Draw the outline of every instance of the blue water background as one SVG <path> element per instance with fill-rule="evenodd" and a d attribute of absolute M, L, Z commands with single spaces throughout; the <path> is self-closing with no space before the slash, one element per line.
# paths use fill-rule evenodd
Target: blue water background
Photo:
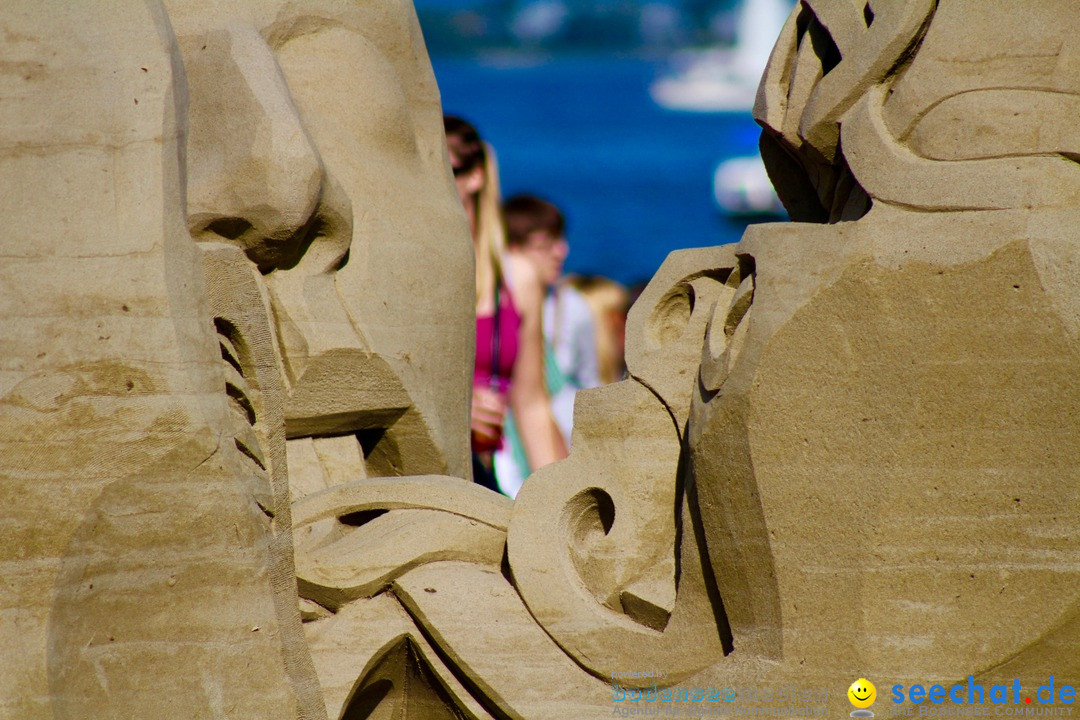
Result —
<path fill-rule="evenodd" d="M 671 250 L 731 243 L 739 239 L 747 223 L 723 217 L 712 199 L 712 173 L 720 160 L 756 152 L 760 131 L 749 112 L 700 114 L 665 110 L 654 103 L 648 93 L 649 84 L 664 68 L 660 61 L 595 55 L 538 58 L 516 54 L 474 58 L 432 58 L 445 112 L 468 118 L 497 149 L 504 197 L 526 191 L 548 198 L 565 210 L 571 250 L 566 271 L 605 275 L 629 285 L 650 278 Z"/>

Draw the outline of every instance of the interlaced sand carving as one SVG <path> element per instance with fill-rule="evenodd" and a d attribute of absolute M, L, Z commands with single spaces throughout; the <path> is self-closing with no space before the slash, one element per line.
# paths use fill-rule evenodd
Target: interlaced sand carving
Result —
<path fill-rule="evenodd" d="M 809 688 L 831 715 L 850 711 L 843 690 L 860 676 L 892 684 L 1023 681 L 1025 695 L 1054 675 L 1060 684 L 1080 680 L 1080 423 L 1080 254 L 1073 230 L 1080 201 L 1073 111 L 1080 82 L 1080 29 L 1071 0 L 801 0 L 779 38 L 755 107 L 767 165 L 795 223 L 754 226 L 737 246 L 673 252 L 633 309 L 627 326 L 630 379 L 580 396 L 571 457 L 531 477 L 514 503 L 465 482 L 472 297 L 469 245 L 442 144 L 437 93 L 411 8 L 398 3 L 124 2 L 89 9 L 55 0 L 16 1 L 0 13 L 0 154 L 2 371 L 0 375 L 0 479 L 10 501 L 0 537 L 0 645 L 14 663 L 0 675 L 0 717 L 518 718 L 605 717 L 622 706 L 611 688 Z"/>
<path fill-rule="evenodd" d="M 1076 15 L 1062 3 L 872 2 L 865 5 L 808 0 L 797 8 L 776 47 L 754 109 L 765 130 L 761 145 L 782 198 L 795 218 L 829 220 L 833 225 L 758 226 L 749 230 L 734 252 L 753 267 L 751 304 L 721 354 L 706 348 L 690 421 L 690 460 L 714 572 L 734 639 L 735 666 L 743 649 L 779 663 L 772 677 L 842 687 L 841 677 L 891 677 L 905 685 L 934 678 L 947 685 L 970 674 L 988 680 L 1076 675 L 1080 669 L 1064 648 L 1078 644 L 1077 513 L 1080 384 L 1077 377 L 1078 245 L 1073 233 L 1076 168 L 1062 115 L 1032 116 L 1031 107 L 1061 107 L 1076 90 L 1080 59 L 1075 50 Z"/>
<path fill-rule="evenodd" d="M 625 670 L 663 669 L 662 685 L 825 688 L 831 712 L 845 707 L 847 678 L 875 676 L 948 685 L 971 674 L 984 683 L 1076 675 L 1077 541 L 1078 380 L 1076 242 L 1070 235 L 1075 164 L 1058 120 L 1035 119 L 1029 107 L 1065 106 L 1079 58 L 1069 52 L 1074 24 L 1062 4 L 1040 3 L 1037 9 L 958 2 L 831 3 L 801 2 L 780 39 L 758 97 L 764 154 L 793 217 L 832 225 L 758 226 L 735 249 L 673 254 L 636 307 L 628 328 L 631 381 L 582 396 L 572 457 L 535 475 L 520 493 L 508 530 L 508 577 L 487 573 L 483 586 L 517 590 L 535 622 L 589 676 L 628 686 L 651 685 L 649 677 L 621 678 Z M 515 633 L 479 629 L 470 610 L 447 608 L 400 581 L 394 591 L 493 713 L 527 717 L 610 714 L 584 686 L 572 697 L 538 696 L 499 667 L 484 664 L 485 648 Z M 435 598 L 464 582 L 468 566 L 420 569 Z M 1035 30 L 1052 17 L 1067 18 L 1045 37 Z M 564 677 L 554 657 L 544 677 Z M 515 657 L 540 657 L 523 642 Z M 983 130 L 985 112 L 993 112 L 995 130 Z M 962 127 L 979 134 L 970 151 Z M 1001 34 L 1024 27 L 1016 41 Z"/>

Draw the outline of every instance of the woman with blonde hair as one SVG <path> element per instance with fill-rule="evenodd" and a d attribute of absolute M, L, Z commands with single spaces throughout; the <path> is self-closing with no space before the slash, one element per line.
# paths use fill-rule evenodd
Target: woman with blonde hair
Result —
<path fill-rule="evenodd" d="M 604 383 L 611 383 L 622 379 L 626 373 L 624 349 L 626 318 L 630 304 L 630 294 L 624 286 L 613 280 L 599 275 L 593 276 L 572 275 L 567 278 L 567 282 L 581 294 L 592 310 L 595 323 L 597 357 L 600 380 Z"/>
<path fill-rule="evenodd" d="M 504 261 L 505 231 L 501 215 L 497 170 L 494 154 L 472 125 L 458 117 L 443 116 L 453 176 L 472 232 L 476 265 L 476 356 L 472 397 L 471 424 L 474 480 L 496 490 L 492 458 L 495 450 L 502 446 L 504 418 L 508 407 L 514 410 L 528 462 L 533 470 L 566 456 L 566 445 L 554 421 L 544 379 L 544 357 L 541 318 L 544 286 L 529 263 Z"/>

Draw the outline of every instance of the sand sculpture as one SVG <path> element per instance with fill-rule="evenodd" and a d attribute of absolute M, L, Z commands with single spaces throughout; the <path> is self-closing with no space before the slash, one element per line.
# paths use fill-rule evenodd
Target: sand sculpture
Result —
<path fill-rule="evenodd" d="M 447 169 L 438 95 L 409 4 L 124 2 L 81 4 L 36 1 L 7 3 L 2 12 L 2 82 L 3 285 L 2 484 L 11 509 L 3 525 L 2 642 L 8 660 L 0 678 L 0 715 L 13 718 L 178 717 L 323 718 L 325 705 L 300 626 L 289 503 L 343 476 L 466 472 L 471 310 L 468 285 L 428 279 L 472 276 L 467 231 Z"/>
<path fill-rule="evenodd" d="M 1059 685 L 1080 680 L 1080 247 L 1072 233 L 1080 195 L 1071 109 L 1080 87 L 1080 26 L 1068 0 L 801 0 L 779 38 L 755 105 L 766 163 L 795 223 L 754 226 L 739 245 L 673 252 L 633 309 L 627 325 L 629 379 L 580 397 L 571 457 L 531 477 L 514 503 L 465 482 L 472 290 L 468 236 L 452 187 L 439 128 L 438 97 L 412 9 L 404 3 L 122 2 L 87 8 L 53 0 L 17 1 L 0 12 L 0 174 L 3 372 L 0 376 L 0 484 L 7 498 L 0 591 L 0 718 L 226 717 L 231 718 L 586 718 L 661 706 L 633 693 L 657 689 L 763 689 L 739 702 L 783 718 L 808 705 L 831 715 L 852 710 L 844 693 L 857 677 L 878 683 L 880 713 L 891 685 L 1021 682 L 1026 695 L 1054 675 Z M 678 705 L 716 713 L 717 701 Z"/>

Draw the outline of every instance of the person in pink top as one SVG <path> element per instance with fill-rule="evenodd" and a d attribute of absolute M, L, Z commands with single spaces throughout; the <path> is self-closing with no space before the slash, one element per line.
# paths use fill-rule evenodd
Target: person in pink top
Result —
<path fill-rule="evenodd" d="M 470 123 L 453 116 L 443 117 L 454 180 L 472 232 L 475 257 L 477 344 L 471 411 L 471 428 L 474 480 L 497 491 L 492 455 L 502 444 L 504 418 L 508 407 L 512 409 L 518 423 L 529 464 L 533 469 L 566 457 L 566 445 L 555 423 L 544 381 L 544 356 L 541 318 L 544 289 L 542 281 L 530 264 L 504 260 L 505 232 L 501 215 L 497 170 L 493 152 Z"/>

